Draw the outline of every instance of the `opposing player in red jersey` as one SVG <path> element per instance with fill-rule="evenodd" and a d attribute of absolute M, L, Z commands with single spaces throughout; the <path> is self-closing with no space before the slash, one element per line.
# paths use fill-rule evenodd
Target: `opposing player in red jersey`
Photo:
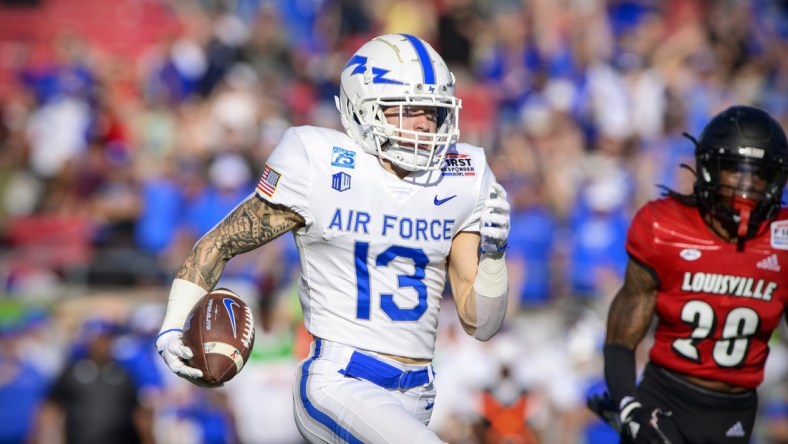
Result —
<path fill-rule="evenodd" d="M 734 106 L 715 116 L 702 131 L 699 141 L 687 135 L 696 145 L 696 181 L 692 195 L 683 195 L 666 188 L 667 197 L 647 203 L 638 211 L 630 226 L 626 247 L 630 257 L 624 283 L 609 308 L 604 357 L 605 376 L 616 426 L 620 428 L 623 443 L 747 443 L 752 433 L 758 402 L 756 388 L 761 382 L 769 350 L 767 342 L 783 316 L 788 318 L 788 274 L 780 267 L 788 267 L 788 210 L 781 209 L 781 199 L 788 175 L 788 145 L 783 128 L 766 112 L 754 107 Z M 639 386 L 636 382 L 635 349 L 645 337 L 655 314 L 657 319 L 653 345 Z M 589 407 L 601 414 L 600 397 L 590 400 Z"/>

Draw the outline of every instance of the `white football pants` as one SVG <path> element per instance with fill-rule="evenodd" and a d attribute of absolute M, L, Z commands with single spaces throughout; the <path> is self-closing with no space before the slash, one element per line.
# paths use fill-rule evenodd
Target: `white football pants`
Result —
<path fill-rule="evenodd" d="M 301 434 L 309 443 L 427 444 L 444 442 L 428 428 L 436 393 L 433 382 L 434 376 L 431 366 L 408 365 L 366 351 L 362 357 L 357 349 L 321 339 L 312 342 L 310 355 L 298 365 L 293 389 L 295 421 Z M 409 377 L 409 372 L 420 377 L 416 381 L 406 382 L 396 382 L 398 372 Z M 420 384 L 409 388 L 384 388 L 385 385 L 398 384 L 405 387 Z M 399 377 L 399 381 L 405 381 L 411 378 Z M 374 384 L 367 379 L 378 380 Z"/>

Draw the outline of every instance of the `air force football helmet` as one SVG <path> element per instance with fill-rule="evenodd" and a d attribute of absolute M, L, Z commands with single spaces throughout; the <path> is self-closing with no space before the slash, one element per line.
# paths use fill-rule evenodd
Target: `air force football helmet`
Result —
<path fill-rule="evenodd" d="M 445 150 L 456 141 L 459 135 L 458 120 L 461 101 L 454 96 L 455 78 L 439 54 L 423 40 L 407 34 L 390 34 L 375 38 L 362 46 L 349 60 L 341 74 L 340 93 L 336 99 L 342 123 L 348 134 L 368 152 L 390 161 L 396 166 L 408 171 L 439 169 Z M 389 123 L 383 113 L 393 107 L 398 110 L 400 118 L 416 107 L 435 111 L 437 115 L 437 129 L 435 133 L 405 129 Z"/>
<path fill-rule="evenodd" d="M 732 106 L 711 119 L 702 132 L 696 144 L 695 156 L 698 176 L 695 185 L 695 191 L 701 210 L 712 214 L 727 226 L 729 232 L 738 234 L 739 239 L 751 238 L 759 231 L 762 223 L 776 217 L 782 203 L 781 199 L 788 175 L 788 144 L 784 130 L 767 112 L 757 108 L 746 106 Z M 721 193 L 724 186 L 720 181 L 720 174 L 722 170 L 750 176 L 755 180 L 762 181 L 765 185 L 761 191 L 743 182 L 727 193 Z"/>

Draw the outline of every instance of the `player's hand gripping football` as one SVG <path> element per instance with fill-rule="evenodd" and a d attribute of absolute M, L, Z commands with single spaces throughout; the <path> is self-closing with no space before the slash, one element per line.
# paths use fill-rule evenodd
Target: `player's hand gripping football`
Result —
<path fill-rule="evenodd" d="M 667 417 L 671 416 L 671 412 L 666 412 L 659 408 L 655 408 L 648 413 L 637 400 L 632 399 L 622 407 L 620 412 L 621 428 L 621 434 L 628 437 L 632 443 L 639 444 L 671 444 L 670 440 L 667 438 L 660 428 L 659 422 L 662 417 Z"/>
<path fill-rule="evenodd" d="M 480 246 L 482 254 L 493 254 L 497 253 L 501 254 L 506 250 L 510 225 L 510 205 L 507 200 L 507 195 L 505 189 L 498 182 L 493 182 L 490 186 L 480 218 L 480 230 L 481 242 Z"/>
<path fill-rule="evenodd" d="M 191 350 L 182 343 L 182 331 L 176 330 L 170 330 L 162 333 L 157 337 L 155 344 L 157 350 L 171 370 L 177 375 L 201 387 L 216 387 L 216 385 L 207 383 L 202 380 L 203 374 L 201 370 L 188 366 L 185 361 L 192 358 L 193 354 Z"/>

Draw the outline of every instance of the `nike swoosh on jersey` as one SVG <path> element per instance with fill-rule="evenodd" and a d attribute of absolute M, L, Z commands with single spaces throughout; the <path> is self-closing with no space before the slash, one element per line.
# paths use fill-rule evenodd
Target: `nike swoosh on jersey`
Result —
<path fill-rule="evenodd" d="M 434 205 L 438 206 L 452 199 L 457 196 L 456 194 L 442 199 L 439 199 L 437 195 L 434 198 Z"/>

